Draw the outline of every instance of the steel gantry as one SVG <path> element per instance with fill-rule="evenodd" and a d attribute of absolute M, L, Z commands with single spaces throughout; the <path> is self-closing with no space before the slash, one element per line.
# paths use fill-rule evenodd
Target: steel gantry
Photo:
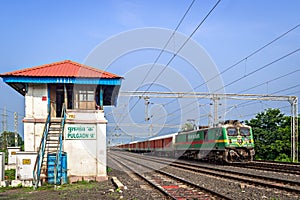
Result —
<path fill-rule="evenodd" d="M 184 98 L 211 99 L 214 104 L 214 123 L 217 124 L 219 119 L 218 116 L 218 101 L 222 99 L 247 100 L 273 101 L 288 101 L 291 106 L 291 157 L 293 162 L 298 162 L 298 96 L 271 95 L 267 94 L 246 94 L 224 93 L 216 93 L 194 92 L 172 92 L 150 91 L 122 91 L 118 96 L 126 96 L 137 97 L 147 99 L 147 102 L 151 98 Z"/>

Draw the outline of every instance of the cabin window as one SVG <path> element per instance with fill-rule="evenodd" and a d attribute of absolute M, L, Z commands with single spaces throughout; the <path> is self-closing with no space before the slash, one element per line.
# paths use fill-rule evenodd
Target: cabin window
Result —
<path fill-rule="evenodd" d="M 230 136 L 237 136 L 238 134 L 237 129 L 235 128 L 227 128 L 227 135 Z"/>
<path fill-rule="evenodd" d="M 75 91 L 74 89 L 75 97 L 74 103 L 75 105 L 75 109 L 86 110 L 90 110 L 95 109 L 95 86 L 76 86 Z"/>
<path fill-rule="evenodd" d="M 79 101 L 82 102 L 93 101 L 94 99 L 94 93 L 95 92 L 91 91 L 80 90 L 79 93 Z"/>
<path fill-rule="evenodd" d="M 250 131 L 249 128 L 240 128 L 240 135 L 243 136 L 249 136 L 250 135 Z"/>

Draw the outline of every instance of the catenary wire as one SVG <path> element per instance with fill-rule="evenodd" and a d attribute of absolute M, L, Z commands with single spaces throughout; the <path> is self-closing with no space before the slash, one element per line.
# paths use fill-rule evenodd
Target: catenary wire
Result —
<path fill-rule="evenodd" d="M 285 32 L 280 35 L 266 44 L 256 50 L 255 50 L 251 53 L 233 64 L 228 67 L 224 70 L 218 74 L 214 76 L 210 79 L 197 86 L 191 91 L 188 92 L 190 92 L 194 91 L 204 85 L 218 77 L 231 69 L 235 67 L 246 60 L 247 60 L 251 57 L 255 55 L 272 44 L 279 40 L 285 36 L 299 27 L 300 27 L 300 24 L 297 24 L 297 25 Z M 176 99 L 172 100 L 168 103 L 166 103 L 166 105 L 171 103 L 175 101 L 175 100 Z"/>
<path fill-rule="evenodd" d="M 202 25 L 214 10 L 221 1 L 222 0 L 218 0 L 216 3 L 203 19 L 194 30 L 181 46 L 178 50 L 172 57 L 169 61 L 164 67 L 158 75 L 147 88 L 146 91 L 148 91 L 155 82 L 161 75 L 165 70 L 167 67 L 174 59 L 183 48 L 186 44 L 197 31 Z M 139 101 L 141 99 L 139 98 L 135 103 L 129 110 L 129 114 L 132 111 Z M 121 119 L 117 122 L 117 124 L 124 119 L 125 115 L 125 113 Z"/>
<path fill-rule="evenodd" d="M 195 89 L 199 88 L 200 87 L 210 81 L 214 79 L 220 75 L 228 71 L 236 66 L 242 62 L 253 56 L 264 49 L 272 44 L 286 35 L 296 29 L 300 26 L 300 24 L 297 25 L 291 29 L 285 32 L 273 40 L 268 43 L 264 45 L 260 48 L 254 51 L 250 54 L 234 64 L 230 66 L 224 70 L 219 74 L 214 77 L 213 77 L 200 85 L 194 88 Z M 170 103 L 172 103 L 170 102 L 168 103 L 166 103 L 166 105 Z M 254 86 L 257 87 L 259 86 Z M 253 73 L 255 73 L 254 71 Z M 232 82 L 231 84 L 233 84 Z M 251 89 L 253 89 L 252 87 Z"/>
<path fill-rule="evenodd" d="M 251 75 L 272 65 L 273 64 L 278 62 L 285 58 L 287 58 L 287 57 L 292 55 L 300 50 L 300 48 L 299 48 L 295 50 L 290 52 L 289 53 L 274 60 L 267 64 L 262 66 L 257 69 L 252 71 L 245 75 L 237 79 L 226 85 L 221 88 L 218 89 L 213 92 L 215 92 L 219 91 L 221 89 L 225 88 L 225 87 L 233 84 Z M 174 111 L 170 113 L 170 115 L 175 113 L 181 110 L 183 108 L 179 108 Z M 193 104 L 190 104 L 185 107 L 187 107 Z"/>
<path fill-rule="evenodd" d="M 181 18 L 179 22 L 173 32 L 164 46 L 161 50 L 159 54 L 152 65 L 149 69 L 145 76 L 140 85 L 142 85 L 145 81 L 148 76 L 154 67 L 155 65 L 158 61 L 165 50 L 167 46 L 170 42 L 176 32 L 179 28 L 182 23 L 192 7 L 195 1 L 196 0 L 193 0 L 190 4 L 189 6 L 182 17 Z M 129 112 L 133 111 L 132 110 L 136 105 L 139 101 L 141 99 L 138 99 L 134 105 L 130 110 Z M 121 118 L 120 119 L 116 124 L 117 124 L 125 117 Z M 125 116 L 124 114 L 123 116 Z"/>
<path fill-rule="evenodd" d="M 194 30 L 185 41 L 180 47 L 178 50 L 171 58 L 168 62 L 158 74 L 152 82 L 153 83 L 149 84 L 145 91 L 148 91 L 158 79 L 161 75 L 174 59 L 187 43 L 191 38 L 197 31 L 206 20 L 213 11 L 217 6 L 220 2 L 222 0 L 218 0 L 211 10 L 207 13 L 207 14 Z M 133 109 L 137 104 L 140 99 L 141 98 L 139 98 L 134 105 L 130 108 L 129 112 L 131 112 Z M 143 97 L 143 94 L 142 95 Z"/>

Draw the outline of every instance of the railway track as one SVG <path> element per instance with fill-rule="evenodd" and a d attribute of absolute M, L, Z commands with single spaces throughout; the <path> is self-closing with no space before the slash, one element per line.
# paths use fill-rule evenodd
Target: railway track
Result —
<path fill-rule="evenodd" d="M 271 171 L 283 173 L 287 173 L 295 175 L 300 175 L 300 164 L 298 163 L 284 163 L 268 161 L 254 161 L 245 165 L 240 164 L 237 166 L 242 167 L 243 167 L 255 169 Z"/>
<path fill-rule="evenodd" d="M 300 181 L 290 180 L 283 179 L 265 176 L 244 172 L 238 172 L 234 170 L 224 169 L 223 170 L 220 166 L 216 167 L 207 165 L 196 164 L 192 163 L 188 163 L 181 161 L 167 159 L 159 157 L 154 157 L 156 158 L 146 156 L 142 156 L 142 159 L 145 160 L 162 164 L 170 166 L 175 168 L 178 170 L 184 170 L 203 175 L 208 175 L 216 177 L 233 181 L 238 181 L 238 182 L 254 186 L 261 186 L 273 189 L 275 188 L 279 190 L 298 195 L 300 195 Z M 129 154 L 129 156 L 137 156 L 136 154 Z"/>
<path fill-rule="evenodd" d="M 109 157 L 120 164 L 129 169 L 142 178 L 154 187 L 158 189 L 168 197 L 172 199 L 179 199 L 177 200 L 190 199 L 233 199 L 228 196 L 216 193 L 216 192 L 188 181 L 179 177 L 173 175 L 164 171 L 156 169 L 136 161 L 115 155 L 110 154 Z M 143 170 L 140 168 L 144 168 Z"/>

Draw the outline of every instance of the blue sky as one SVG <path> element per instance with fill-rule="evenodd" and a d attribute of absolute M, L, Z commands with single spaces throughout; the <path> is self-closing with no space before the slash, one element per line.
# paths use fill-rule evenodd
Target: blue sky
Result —
<path fill-rule="evenodd" d="M 173 0 L 157 1 L 141 1 L 135 0 L 123 1 L 119 0 L 107 1 L 52 0 L 54 1 L 12 0 L 7 1 L 2 0 L 0 5 L 0 45 L 0 73 L 49 63 L 67 59 L 82 62 L 96 46 L 112 36 L 122 32 L 138 28 L 154 27 L 174 29 L 192 1 Z M 196 33 L 192 38 L 205 49 L 221 72 L 225 69 L 274 39 L 283 33 L 300 23 L 300 2 L 296 0 L 285 1 L 281 0 L 243 0 L 223 0 Z M 259 84 L 263 84 L 246 92 L 247 93 L 274 93 L 282 95 L 294 95 L 299 96 L 300 91 L 299 82 L 299 71 L 274 81 L 271 80 L 299 69 L 300 51 L 264 69 L 225 88 L 227 92 L 236 93 Z M 299 27 L 281 39 L 222 75 L 225 85 L 236 79 L 277 59 L 300 47 L 300 27 Z M 13 111 L 24 115 L 24 98 L 0 80 L 0 112 L 2 113 L 5 105 L 8 111 L 8 129 L 13 131 Z M 189 36 L 195 28 L 215 3 L 215 1 L 203 0 L 196 1 L 180 27 L 178 31 Z M 268 107 L 282 107 L 289 104 L 274 102 L 259 102 L 251 106 L 234 108 L 239 102 L 228 102 L 233 107 L 227 112 L 236 118 L 246 119 Z M 141 65 L 155 60 L 158 51 L 134 53 L 118 60 L 115 64 L 124 66 Z M 124 76 L 124 68 L 112 67 L 110 71 Z M 204 80 L 191 78 L 194 87 Z M 167 54 L 158 62 L 164 64 L 169 59 Z M 183 63 L 179 59 L 174 61 L 173 66 Z M 203 108 L 202 113 L 209 110 L 209 105 L 207 108 Z M 19 132 L 22 132 L 22 125 L 20 120 Z M 138 54 L 139 60 L 133 63 Z M 184 69 L 177 66 L 178 71 Z M 141 113 L 145 112 L 141 106 Z M 283 111 L 288 112 L 288 107 Z"/>

